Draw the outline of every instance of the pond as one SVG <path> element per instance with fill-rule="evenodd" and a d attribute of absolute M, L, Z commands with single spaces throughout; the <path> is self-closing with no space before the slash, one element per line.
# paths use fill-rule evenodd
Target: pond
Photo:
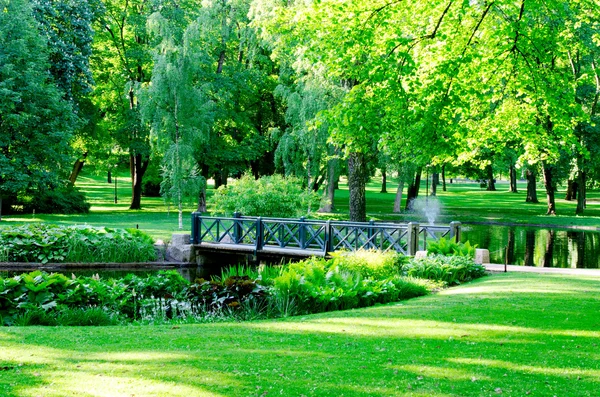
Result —
<path fill-rule="evenodd" d="M 515 265 L 566 268 L 600 268 L 600 233 L 596 231 L 587 231 L 515 226 L 479 225 L 469 225 L 463 224 L 461 241 L 468 241 L 490 251 L 490 259 L 492 263 L 502 264 L 506 263 Z"/>

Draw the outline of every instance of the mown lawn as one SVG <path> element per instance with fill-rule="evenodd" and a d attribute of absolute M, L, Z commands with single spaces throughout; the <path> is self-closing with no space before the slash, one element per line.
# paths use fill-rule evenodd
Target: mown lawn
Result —
<path fill-rule="evenodd" d="M 384 306 L 271 321 L 193 325 L 136 326 L 87 328 L 40 327 L 0 329 L 0 395 L 10 397 L 41 396 L 425 396 L 597 396 L 600 389 L 600 277 L 557 276 L 509 273 L 492 276 L 433 295 Z"/>

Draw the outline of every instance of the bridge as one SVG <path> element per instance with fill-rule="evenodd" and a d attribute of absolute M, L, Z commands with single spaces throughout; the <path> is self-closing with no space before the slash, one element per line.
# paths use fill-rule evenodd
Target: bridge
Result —
<path fill-rule="evenodd" d="M 443 237 L 460 241 L 460 222 L 453 222 L 448 225 L 423 225 L 414 222 L 406 223 L 378 222 L 354 222 L 323 220 L 275 218 L 248 217 L 235 213 L 233 217 L 218 217 L 204 216 L 200 213 L 193 213 L 191 242 L 197 251 L 249 254 L 256 256 L 280 256 L 295 257 L 326 256 L 332 252 L 343 250 L 352 251 L 363 249 L 374 249 L 384 251 L 393 251 L 412 256 L 419 250 L 425 250 L 429 241 L 436 241 Z"/>

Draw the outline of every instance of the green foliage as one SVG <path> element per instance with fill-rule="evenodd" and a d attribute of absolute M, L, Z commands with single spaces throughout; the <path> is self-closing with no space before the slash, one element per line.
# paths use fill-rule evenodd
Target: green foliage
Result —
<path fill-rule="evenodd" d="M 381 279 L 395 276 L 400 274 L 403 264 L 407 262 L 407 257 L 392 251 L 387 252 L 383 252 L 371 250 L 360 250 L 353 252 L 335 252 L 331 254 L 333 258 L 333 264 L 344 270 L 360 273 L 362 277 L 367 278 Z"/>
<path fill-rule="evenodd" d="M 48 70 L 49 64 L 46 41 L 41 35 L 33 16 L 30 2 L 23 0 L 0 0 L 0 89 L 0 198 L 26 194 L 39 188 L 43 189 L 57 184 L 66 177 L 64 164 L 69 162 L 69 144 L 76 122 L 74 113 L 70 103 L 64 100 L 62 92 L 57 88 Z"/>
<path fill-rule="evenodd" d="M 302 189 L 300 181 L 295 178 L 285 178 L 278 175 L 260 177 L 257 181 L 251 175 L 245 175 L 240 179 L 218 189 L 208 202 L 213 205 L 214 213 L 231 215 L 236 211 L 248 216 L 283 217 L 297 217 L 304 215 L 312 209 L 317 207 L 321 199 L 316 193 Z"/>
<path fill-rule="evenodd" d="M 355 266 L 355 270 L 346 270 L 334 261 L 340 262 L 343 257 L 339 257 L 334 260 L 329 260 L 314 258 L 288 265 L 274 281 L 275 294 L 284 300 L 293 300 L 299 311 L 308 313 L 335 310 L 340 310 L 367 306 L 377 303 L 385 303 L 422 295 L 428 292 L 426 287 L 421 283 L 415 283 L 398 275 L 382 278 L 365 278 L 360 274 L 366 267 L 356 268 L 355 261 L 351 261 L 346 267 L 349 269 Z"/>
<path fill-rule="evenodd" d="M 472 245 L 468 241 L 464 243 L 461 242 L 457 242 L 453 239 L 448 239 L 442 236 L 438 241 L 434 241 L 428 242 L 427 247 L 427 254 L 430 255 L 455 256 L 461 256 L 469 258 L 474 258 L 476 248 L 478 244 Z"/>
<path fill-rule="evenodd" d="M 486 275 L 485 267 L 479 264 L 475 264 L 472 259 L 462 256 L 449 256 L 435 255 L 417 259 L 411 259 L 404 270 L 408 276 L 432 280 L 441 281 L 449 285 L 457 285 Z"/>
<path fill-rule="evenodd" d="M 231 276 L 221 281 L 217 280 L 210 281 L 203 279 L 199 279 L 188 288 L 186 292 L 186 297 L 197 310 L 209 312 L 220 312 L 226 309 L 235 310 L 239 310 L 245 305 L 254 305 L 254 307 L 266 307 L 265 304 L 268 294 L 268 289 L 246 275 L 244 276 Z"/>
<path fill-rule="evenodd" d="M 31 212 L 53 214 L 68 214 L 85 213 L 89 212 L 90 205 L 86 200 L 85 194 L 71 184 L 50 189 L 45 189 L 37 190 L 30 201 L 25 204 L 25 212 Z"/>
<path fill-rule="evenodd" d="M 156 254 L 151 237 L 138 230 L 130 230 L 71 226 L 71 227 L 43 224 L 30 224 L 25 226 L 4 228 L 0 232 L 0 244 L 6 250 L 9 262 L 38 262 L 42 263 L 81 262 L 143 262 L 155 260 Z"/>

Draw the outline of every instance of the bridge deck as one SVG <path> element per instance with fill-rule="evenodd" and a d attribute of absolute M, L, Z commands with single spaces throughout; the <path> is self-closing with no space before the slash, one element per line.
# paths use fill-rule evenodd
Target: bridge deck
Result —
<path fill-rule="evenodd" d="M 198 252 L 209 252 L 213 253 L 222 252 L 248 254 L 257 254 L 262 256 L 266 255 L 268 256 L 273 255 L 290 257 L 307 258 L 313 256 L 325 256 L 325 253 L 322 251 L 293 248 L 263 247 L 264 248 L 256 251 L 254 246 L 239 244 L 232 244 L 228 243 L 226 244 L 218 243 L 202 242 L 198 244 L 192 244 Z"/>

